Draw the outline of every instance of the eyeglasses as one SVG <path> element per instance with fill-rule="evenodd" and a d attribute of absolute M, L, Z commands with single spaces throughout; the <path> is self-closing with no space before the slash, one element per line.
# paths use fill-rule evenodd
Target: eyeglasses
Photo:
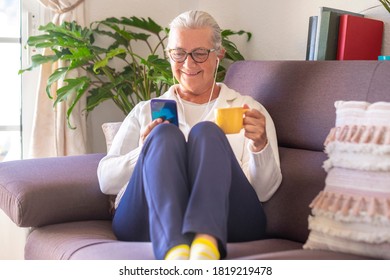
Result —
<path fill-rule="evenodd" d="M 216 49 L 212 49 L 198 48 L 195 49 L 190 52 L 187 52 L 182 49 L 178 48 L 179 49 L 171 49 L 168 51 L 170 56 L 172 60 L 178 63 L 184 62 L 187 58 L 189 54 L 196 63 L 202 63 L 206 61 L 209 57 L 209 53 L 212 52 L 216 51 Z"/>

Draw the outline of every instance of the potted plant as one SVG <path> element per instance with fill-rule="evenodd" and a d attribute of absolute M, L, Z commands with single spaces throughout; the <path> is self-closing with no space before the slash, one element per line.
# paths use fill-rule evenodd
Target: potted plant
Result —
<path fill-rule="evenodd" d="M 71 105 L 67 112 L 68 123 L 71 128 L 69 117 L 74 107 L 83 95 L 87 93 L 87 104 L 85 110 L 89 112 L 106 100 L 112 100 L 126 116 L 139 101 L 146 100 L 164 93 L 173 82 L 173 77 L 168 58 L 165 51 L 165 46 L 169 30 L 161 26 L 150 18 L 141 18 L 133 16 L 118 18 L 113 17 L 94 22 L 88 27 L 83 27 L 74 22 L 66 22 L 59 26 L 50 23 L 39 28 L 43 33 L 37 36 L 32 36 L 28 38 L 27 44 L 38 49 L 49 48 L 52 54 L 47 55 L 37 54 L 32 57 L 32 63 L 29 68 L 20 70 L 20 73 L 30 70 L 44 63 L 60 62 L 61 67 L 54 70 L 47 82 L 46 92 L 50 98 L 54 99 L 54 105 L 67 99 L 71 99 Z M 222 30 L 222 43 L 226 51 L 225 60 L 235 61 L 244 59 L 234 43 L 229 38 L 233 35 L 246 35 L 249 42 L 252 33 L 242 31 Z M 51 91 L 51 85 L 61 79 L 65 82 L 63 86 L 57 89 L 55 96 Z M 217 80 L 222 81 L 225 75 L 226 69 L 223 63 L 218 68 Z M 83 75 L 75 77 L 70 75 L 75 69 L 82 70 Z"/>

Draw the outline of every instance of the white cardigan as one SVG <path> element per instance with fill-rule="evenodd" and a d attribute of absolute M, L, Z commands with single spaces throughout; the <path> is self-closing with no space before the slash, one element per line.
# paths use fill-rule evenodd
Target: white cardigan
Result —
<path fill-rule="evenodd" d="M 235 155 L 243 170 L 256 192 L 260 201 L 266 201 L 272 196 L 279 186 L 282 180 L 275 127 L 271 117 L 263 106 L 251 97 L 242 95 L 226 86 L 222 83 L 217 83 L 221 88 L 220 94 L 209 113 L 205 116 L 203 120 L 214 121 L 214 109 L 228 107 L 242 107 L 245 103 L 251 108 L 259 110 L 266 118 L 266 126 L 268 143 L 262 151 L 256 153 L 252 152 L 251 140 L 246 139 L 243 129 L 239 134 L 232 134 L 227 136 Z M 107 154 L 100 162 L 97 171 L 101 190 L 103 193 L 113 195 L 122 194 L 131 176 L 140 152 L 142 145 L 140 145 L 140 133 L 151 121 L 150 101 L 143 101 L 138 104 L 134 108 L 125 119 L 114 139 L 111 147 Z M 191 128 L 186 122 L 182 106 L 174 91 L 174 85 L 164 94 L 160 98 L 177 100 L 178 108 L 179 127 L 186 137 L 187 137 Z"/>

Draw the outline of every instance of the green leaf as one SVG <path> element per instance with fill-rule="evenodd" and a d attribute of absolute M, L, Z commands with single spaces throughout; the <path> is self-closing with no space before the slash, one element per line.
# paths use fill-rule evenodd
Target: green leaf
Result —
<path fill-rule="evenodd" d="M 129 41 L 134 39 L 134 37 L 132 33 L 120 28 L 119 26 L 115 25 L 109 25 L 115 32 L 117 34 L 123 38 L 124 40 Z"/>
<path fill-rule="evenodd" d="M 107 66 L 107 65 L 109 61 L 110 60 L 116 56 L 118 56 L 121 54 L 126 53 L 126 50 L 119 48 L 118 49 L 110 50 L 107 54 L 105 58 L 95 63 L 93 69 L 93 70 L 96 74 L 100 68 Z"/>
<path fill-rule="evenodd" d="M 65 22 L 59 26 L 49 22 L 46 26 L 40 26 L 39 30 L 47 33 L 45 35 L 33 37 L 29 44 L 34 45 L 37 47 L 53 47 L 57 48 L 62 47 L 77 48 L 82 46 L 91 44 L 94 40 L 92 31 L 86 28 L 83 28 L 79 25 L 74 22 Z"/>
<path fill-rule="evenodd" d="M 47 32 L 53 30 L 60 29 L 62 28 L 58 26 L 51 22 L 48 23 L 48 24 L 41 26 L 39 26 L 38 30 L 41 31 Z"/>
<path fill-rule="evenodd" d="M 101 87 L 99 88 L 95 88 L 91 90 L 90 89 L 90 94 L 87 98 L 87 104 L 86 109 L 88 112 L 92 111 L 92 110 L 103 102 L 112 98 L 112 94 L 109 87 Z"/>
<path fill-rule="evenodd" d="M 123 17 L 121 19 L 113 18 L 109 18 L 101 22 L 106 24 L 113 23 L 122 25 L 135 27 L 149 32 L 156 35 L 160 33 L 163 29 L 163 28 L 149 17 L 146 19 L 141 17 L 141 18 L 134 16 L 133 16 L 129 18 Z"/>
<path fill-rule="evenodd" d="M 80 85 L 82 86 L 77 87 L 76 93 L 76 97 L 72 100 L 71 104 L 68 109 L 67 112 L 67 119 L 68 127 L 70 127 L 72 129 L 76 129 L 76 127 L 73 127 L 70 121 L 70 117 L 75 107 L 81 98 L 87 90 L 90 84 L 87 82 L 84 83 Z"/>
<path fill-rule="evenodd" d="M 54 62 L 58 60 L 58 58 L 56 55 L 52 55 L 44 56 L 40 54 L 37 54 L 31 57 L 31 64 L 28 68 L 20 70 L 17 72 L 20 74 L 24 73 L 25 71 L 29 71 L 38 66 L 42 64 L 50 62 Z"/>
<path fill-rule="evenodd" d="M 30 36 L 27 41 L 27 45 L 32 46 L 34 46 L 38 44 L 49 42 L 52 38 L 52 36 L 47 34 L 42 34 L 44 35 Z M 53 46 L 53 43 L 52 44 Z"/>
<path fill-rule="evenodd" d="M 244 30 L 237 31 L 233 31 L 229 29 L 228 29 L 221 31 L 222 39 L 222 44 L 226 51 L 225 56 L 225 58 L 234 61 L 244 60 L 245 59 L 240 52 L 237 47 L 236 44 L 229 39 L 230 36 L 237 35 L 241 36 L 242 35 L 247 35 L 247 41 L 251 40 L 252 35 L 250 32 L 242 31 Z"/>
<path fill-rule="evenodd" d="M 82 59 L 78 60 L 74 59 L 75 60 L 71 60 L 68 67 L 69 70 L 73 70 L 74 69 L 86 67 L 87 69 L 93 62 L 91 60 L 87 59 Z"/>
<path fill-rule="evenodd" d="M 250 41 L 251 37 L 252 37 L 252 33 L 245 31 L 242 30 L 238 31 L 233 31 L 229 29 L 226 29 L 221 32 L 222 37 L 223 37 L 227 40 L 229 39 L 227 38 L 233 35 L 247 35 L 247 42 Z"/>
<path fill-rule="evenodd" d="M 88 87 L 90 84 L 90 79 L 87 77 L 78 77 L 80 78 L 67 79 L 63 81 L 68 84 L 62 87 L 57 90 L 57 96 L 55 100 L 54 105 L 54 107 L 57 103 L 62 102 L 68 98 L 68 96 L 69 96 L 79 91 L 85 91 Z"/>
<path fill-rule="evenodd" d="M 60 79 L 63 79 L 66 75 L 68 71 L 68 67 L 63 67 L 57 69 L 50 75 L 48 79 L 46 88 L 46 92 L 49 98 L 52 98 L 50 91 L 52 84 L 56 82 Z"/>
<path fill-rule="evenodd" d="M 110 28 L 116 32 L 110 32 L 99 29 L 99 27 L 95 30 L 100 34 L 104 34 L 109 36 L 119 41 L 120 41 L 120 43 L 124 45 L 128 45 L 130 41 L 135 40 L 139 40 L 147 42 L 151 35 L 150 34 L 140 33 L 135 32 L 120 26 L 121 25 L 114 24 L 110 21 L 102 21 L 100 24 Z M 120 37 L 121 39 L 117 38 Z"/>
<path fill-rule="evenodd" d="M 91 53 L 91 49 L 84 47 L 80 47 L 82 48 L 68 50 L 70 51 L 68 52 L 63 52 L 63 54 L 61 57 L 62 60 L 69 61 L 70 63 L 70 68 L 80 67 L 84 65 L 88 65 L 93 63 L 94 60 L 96 60 L 95 55 Z"/>
<path fill-rule="evenodd" d="M 54 62 L 58 60 L 58 57 L 56 55 L 52 55 L 44 56 L 40 54 L 39 54 L 32 56 L 32 58 L 31 59 L 33 67 L 35 67 L 42 64 L 49 62 Z"/>
<path fill-rule="evenodd" d="M 225 56 L 226 58 L 231 60 L 234 61 L 244 60 L 244 58 L 240 52 L 238 50 L 236 45 L 232 42 L 228 40 L 224 39 L 223 38 L 222 44 L 224 48 L 226 51 Z"/>
<path fill-rule="evenodd" d="M 148 60 L 142 59 L 141 58 L 141 63 L 147 67 L 148 71 L 147 73 L 149 78 L 153 81 L 166 83 L 167 85 L 171 85 L 173 84 L 171 67 L 169 62 L 165 59 L 160 58 L 156 55 L 149 55 L 147 59 Z"/>

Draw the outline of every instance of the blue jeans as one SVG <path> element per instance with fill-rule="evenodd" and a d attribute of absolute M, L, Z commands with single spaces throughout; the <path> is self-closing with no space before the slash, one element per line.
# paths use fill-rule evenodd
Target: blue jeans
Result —
<path fill-rule="evenodd" d="M 195 233 L 204 233 L 217 237 L 221 258 L 226 256 L 226 243 L 262 239 L 265 233 L 266 219 L 261 205 L 253 188 L 247 179 L 238 162 L 225 135 L 218 126 L 211 122 L 200 122 L 192 128 L 187 141 L 181 131 L 175 126 L 171 124 L 161 124 L 155 127 L 145 142 L 126 190 L 116 210 L 113 220 L 113 230 L 118 239 L 124 241 L 152 241 L 155 257 L 162 260 L 169 249 L 179 244 L 191 244 Z"/>

